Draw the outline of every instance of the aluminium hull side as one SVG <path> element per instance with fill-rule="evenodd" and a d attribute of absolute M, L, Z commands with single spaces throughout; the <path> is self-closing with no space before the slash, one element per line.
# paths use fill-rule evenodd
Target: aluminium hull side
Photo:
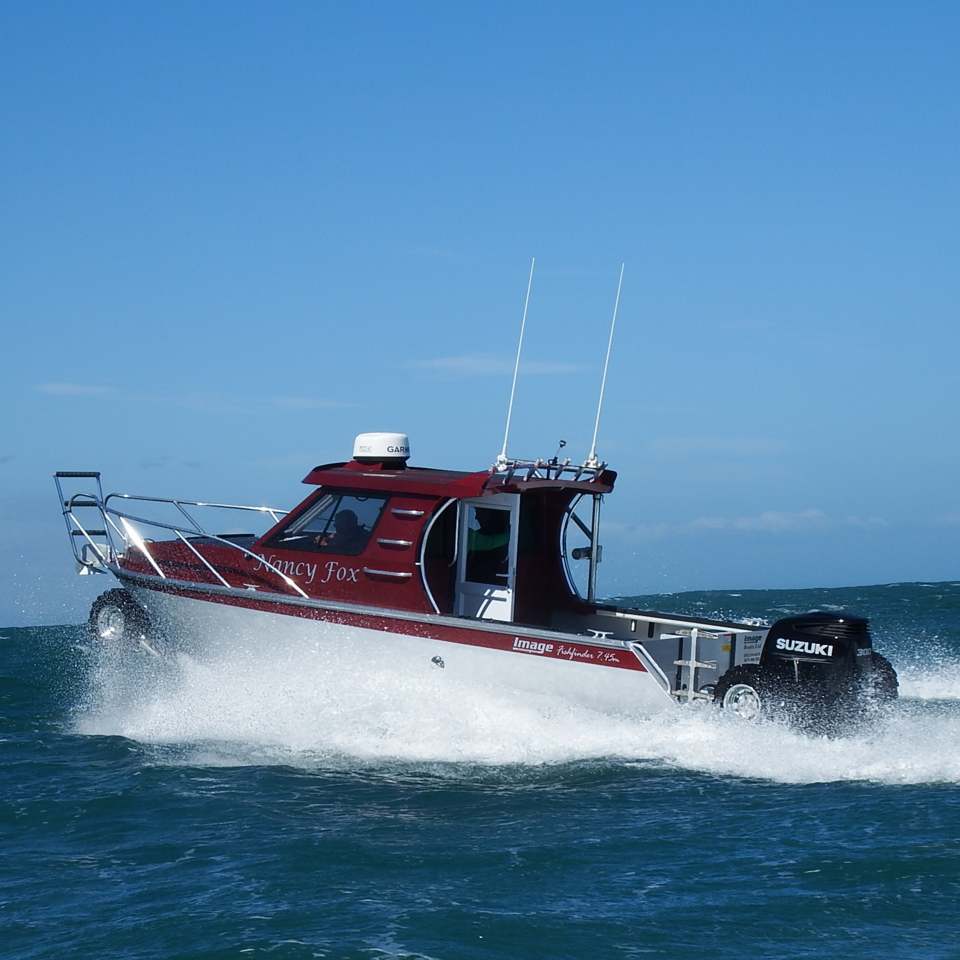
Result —
<path fill-rule="evenodd" d="M 373 611 L 363 615 L 253 596 L 156 587 L 152 582 L 123 577 L 124 584 L 155 622 L 175 640 L 196 650 L 236 648 L 238 641 L 270 647 L 271 642 L 302 643 L 319 652 L 336 656 L 338 663 L 355 663 L 358 669 L 437 672 L 442 661 L 444 675 L 534 695 L 546 695 L 603 712 L 645 716 L 672 708 L 674 701 L 654 671 L 645 666 L 636 645 L 575 642 L 562 634 L 483 622 L 480 626 L 431 622 L 425 619 L 397 619 Z"/>

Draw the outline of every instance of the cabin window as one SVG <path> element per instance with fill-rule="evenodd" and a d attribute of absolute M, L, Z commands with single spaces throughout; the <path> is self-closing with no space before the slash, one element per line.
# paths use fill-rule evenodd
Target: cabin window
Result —
<path fill-rule="evenodd" d="M 328 553 L 351 556 L 359 554 L 364 550 L 384 508 L 388 496 L 336 491 L 330 491 L 324 495 L 309 509 L 268 541 L 270 546 L 282 549 Z"/>
<path fill-rule="evenodd" d="M 467 523 L 467 548 L 465 579 L 470 582 L 488 584 L 504 587 L 509 575 L 510 511 L 502 508 L 480 507 L 472 504 L 468 506 Z"/>

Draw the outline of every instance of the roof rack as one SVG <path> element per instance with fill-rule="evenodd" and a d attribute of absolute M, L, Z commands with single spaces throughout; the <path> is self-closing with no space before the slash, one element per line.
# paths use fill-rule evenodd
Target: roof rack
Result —
<path fill-rule="evenodd" d="M 508 459 L 500 460 L 490 468 L 491 476 L 501 477 L 504 485 L 517 481 L 525 482 L 541 480 L 555 483 L 559 481 L 563 482 L 578 483 L 599 481 L 607 465 L 605 461 L 594 464 L 575 464 L 568 458 L 560 461 L 556 457 L 548 459 Z"/>

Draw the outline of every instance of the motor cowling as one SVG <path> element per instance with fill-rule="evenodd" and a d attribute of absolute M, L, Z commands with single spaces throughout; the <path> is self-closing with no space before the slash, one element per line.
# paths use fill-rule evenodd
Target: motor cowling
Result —
<path fill-rule="evenodd" d="M 844 613 L 816 612 L 778 620 L 768 631 L 759 663 L 734 666 L 718 682 L 715 692 L 716 701 L 742 715 L 781 716 L 805 728 L 828 734 L 840 734 L 855 727 L 870 715 L 870 707 L 890 702 L 897 697 L 897 676 L 889 661 L 873 651 L 868 620 Z"/>
<path fill-rule="evenodd" d="M 857 698 L 861 671 L 870 661 L 873 652 L 868 619 L 843 613 L 814 612 L 781 619 L 770 628 L 762 651 L 760 667 L 770 675 L 779 678 L 785 695 L 807 711 L 817 708 L 834 710 L 842 703 L 850 707 Z"/>
<path fill-rule="evenodd" d="M 856 657 L 869 655 L 873 648 L 868 622 L 865 618 L 843 614 L 816 612 L 785 618 L 775 622 L 768 632 L 760 662 L 770 666 L 778 662 L 803 663 L 825 668 L 856 670 Z"/>

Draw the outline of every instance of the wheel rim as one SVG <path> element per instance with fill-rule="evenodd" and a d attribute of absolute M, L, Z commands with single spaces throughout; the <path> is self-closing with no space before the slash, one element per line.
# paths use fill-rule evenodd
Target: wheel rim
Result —
<path fill-rule="evenodd" d="M 723 698 L 723 707 L 730 710 L 741 719 L 754 720 L 760 716 L 762 708 L 762 702 L 759 694 L 755 688 L 746 684 L 734 684 L 726 693 Z"/>
<path fill-rule="evenodd" d="M 111 605 L 107 605 L 98 611 L 96 618 L 96 631 L 99 638 L 105 641 L 117 640 L 123 636 L 125 625 L 125 618 L 121 608 Z"/>

